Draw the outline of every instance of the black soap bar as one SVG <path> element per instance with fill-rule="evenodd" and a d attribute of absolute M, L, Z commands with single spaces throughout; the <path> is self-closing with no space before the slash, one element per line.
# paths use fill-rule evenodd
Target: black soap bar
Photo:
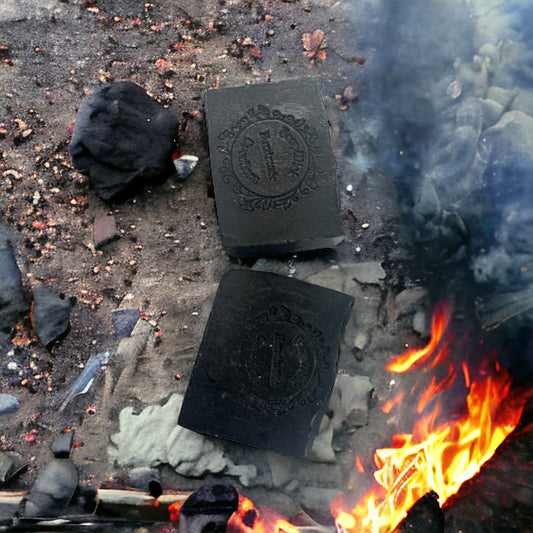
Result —
<path fill-rule="evenodd" d="M 348 295 L 290 278 L 265 272 L 234 270 L 226 274 L 221 281 L 206 328 L 179 417 L 179 424 L 195 431 L 253 446 L 297 456 L 305 456 L 317 432 L 335 380 L 339 346 L 342 330 L 353 301 Z"/>
<path fill-rule="evenodd" d="M 218 218 L 224 247 L 229 255 L 236 257 L 263 256 L 334 247 L 344 238 L 339 214 L 335 163 L 330 142 L 329 126 L 322 99 L 319 80 L 311 78 L 214 90 L 204 93 L 205 113 L 208 131 L 212 175 Z"/>

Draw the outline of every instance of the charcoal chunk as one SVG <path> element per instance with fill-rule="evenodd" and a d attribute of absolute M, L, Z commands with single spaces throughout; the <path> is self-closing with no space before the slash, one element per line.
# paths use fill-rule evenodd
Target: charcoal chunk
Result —
<path fill-rule="evenodd" d="M 51 448 L 52 452 L 56 458 L 68 458 L 72 447 L 74 434 L 72 431 L 67 430 L 60 433 L 54 440 Z"/>
<path fill-rule="evenodd" d="M 22 287 L 21 274 L 16 262 L 6 229 L 0 225 L 0 271 L 2 274 L 0 277 L 0 329 L 3 333 L 8 334 L 17 321 L 21 314 L 26 311 L 28 307 Z"/>
<path fill-rule="evenodd" d="M 319 428 L 322 413 L 326 407 L 335 378 L 341 332 L 352 303 L 352 298 L 342 293 L 283 276 L 259 271 L 234 270 L 226 274 L 220 283 L 179 417 L 179 424 L 195 431 L 295 456 L 305 456 Z"/>
<path fill-rule="evenodd" d="M 179 533 L 226 533 L 227 523 L 230 517 L 238 508 L 239 499 L 237 491 L 232 485 L 218 483 L 220 484 L 205 484 L 193 493 L 183 504 L 180 509 L 179 522 Z"/>
<path fill-rule="evenodd" d="M 71 303 L 69 299 L 56 294 L 43 286 L 39 286 L 34 289 L 34 300 L 32 308 L 32 321 L 34 329 L 39 339 L 46 348 L 53 342 L 63 337 L 68 331 L 70 327 L 70 319 Z"/>
<path fill-rule="evenodd" d="M 329 126 L 322 99 L 319 80 L 306 79 L 213 90 L 204 93 L 204 99 L 215 199 L 223 244 L 229 255 L 237 257 L 275 255 L 299 251 L 334 247 L 344 238 L 339 214 L 335 163 L 330 142 Z"/>
<path fill-rule="evenodd" d="M 395 533 L 444 533 L 444 515 L 438 503 L 438 496 L 435 492 L 431 491 L 418 500 L 415 504 L 409 511 L 404 519 L 395 531 Z"/>
<path fill-rule="evenodd" d="M 122 81 L 102 85 L 94 88 L 92 94 L 84 101 L 76 120 L 70 150 L 75 167 L 88 175 L 97 193 L 103 200 L 122 199 L 135 192 L 141 186 L 161 183 L 173 170 L 171 156 L 174 148 L 173 139 L 177 133 L 178 123 L 178 116 L 171 111 L 164 108 L 146 93 L 143 88 L 129 81 Z"/>

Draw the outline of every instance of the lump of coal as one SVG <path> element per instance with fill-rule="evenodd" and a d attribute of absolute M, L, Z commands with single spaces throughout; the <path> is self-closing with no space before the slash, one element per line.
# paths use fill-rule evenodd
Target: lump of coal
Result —
<path fill-rule="evenodd" d="M 78 484 L 78 475 L 77 470 L 71 459 L 58 459 L 56 458 L 51 460 L 43 471 L 39 473 L 31 490 L 25 505 L 25 516 L 32 517 L 52 517 L 64 514 L 73 496 Z"/>
<path fill-rule="evenodd" d="M 444 515 L 438 503 L 438 495 L 433 491 L 428 493 L 418 500 L 415 504 L 409 511 L 407 515 L 395 531 L 395 533 L 444 533 Z"/>
<path fill-rule="evenodd" d="M 119 199 L 132 193 L 139 187 L 162 182 L 172 171 L 173 167 L 171 157 L 173 150 L 173 139 L 177 132 L 178 118 L 173 112 L 164 108 L 146 93 L 143 88 L 129 81 L 122 81 L 106 84 L 96 87 L 80 108 L 75 124 L 70 150 L 75 167 L 88 175 L 97 193 L 104 200 Z"/>
<path fill-rule="evenodd" d="M 320 427 L 321 415 L 326 408 L 336 375 L 336 366 L 342 329 L 352 304 L 352 298 L 342 293 L 283 276 L 259 271 L 234 270 L 226 274 L 220 283 L 179 417 L 179 424 L 195 431 L 257 447 L 297 456 L 306 456 Z"/>
<path fill-rule="evenodd" d="M 330 142 L 329 126 L 322 99 L 319 80 L 305 79 L 214 90 L 204 93 L 204 104 L 208 131 L 213 184 L 222 241 L 229 255 L 237 257 L 275 255 L 299 251 L 335 247 L 343 238 L 343 231 L 339 215 L 335 163 Z"/>
<path fill-rule="evenodd" d="M 180 509 L 179 520 L 179 533 L 225 533 L 230 516 L 238 509 L 239 497 L 237 491 L 233 486 L 225 484 L 205 484 L 193 493 L 183 504 Z"/>
<path fill-rule="evenodd" d="M 0 487 L 2 487 L 8 483 L 14 477 L 27 467 L 22 456 L 15 452 L 2 452 L 0 455 Z"/>
<path fill-rule="evenodd" d="M 47 347 L 54 341 L 59 339 L 68 332 L 70 325 L 69 319 L 71 308 L 71 304 L 70 300 L 56 294 L 43 286 L 35 287 L 34 294 L 34 299 L 32 309 L 32 322 L 34 330 L 42 344 Z"/>
<path fill-rule="evenodd" d="M 0 271 L 2 274 L 0 277 L 0 331 L 8 334 L 22 313 L 27 310 L 27 306 L 24 295 L 21 280 L 21 274 L 16 262 L 14 256 L 8 237 L 7 231 L 0 225 Z"/>
<path fill-rule="evenodd" d="M 63 431 L 53 441 L 51 449 L 53 453 L 56 458 L 67 458 L 70 456 L 71 446 L 72 448 L 74 433 L 71 431 Z"/>

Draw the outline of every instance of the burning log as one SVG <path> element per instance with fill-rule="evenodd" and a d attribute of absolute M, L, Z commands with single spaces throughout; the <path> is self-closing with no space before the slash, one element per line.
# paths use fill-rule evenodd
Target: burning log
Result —
<path fill-rule="evenodd" d="M 444 533 L 444 515 L 438 503 L 438 496 L 435 492 L 431 491 L 418 500 L 418 501 L 409 511 L 406 517 L 401 523 L 395 531 L 395 533 Z"/>

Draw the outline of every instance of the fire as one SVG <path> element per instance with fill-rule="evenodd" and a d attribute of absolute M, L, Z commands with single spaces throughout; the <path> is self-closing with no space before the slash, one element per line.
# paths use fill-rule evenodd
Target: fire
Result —
<path fill-rule="evenodd" d="M 268 507 L 256 505 L 245 496 L 239 494 L 239 503 L 238 510 L 230 517 L 227 527 L 227 533 L 298 533 L 299 531 L 297 527 L 289 522 L 280 515 Z"/>
<path fill-rule="evenodd" d="M 439 345 L 447 327 L 451 315 L 450 308 L 443 302 L 439 302 L 436 307 L 432 323 L 431 336 L 430 342 L 424 348 L 416 350 L 412 349 L 394 358 L 385 368 L 392 372 L 401 373 L 410 369 L 416 363 L 420 363 L 430 358 Z M 444 347 L 436 358 L 440 359 L 444 353 Z"/>
<path fill-rule="evenodd" d="M 462 363 L 461 370 L 468 393 L 464 413 L 452 420 L 444 423 L 438 421 L 442 408 L 438 401 L 431 412 L 417 421 L 411 434 L 398 434 L 393 436 L 391 447 L 375 450 L 374 461 L 377 468 L 374 474 L 377 485 L 363 496 L 353 508 L 345 504 L 341 494 L 332 503 L 331 508 L 339 531 L 351 533 L 385 533 L 393 531 L 406 515 L 408 510 L 424 495 L 433 490 L 438 494 L 441 506 L 451 496 L 456 493 L 464 482 L 477 474 L 484 463 L 491 458 L 497 448 L 519 423 L 526 398 L 511 392 L 511 378 L 505 369 L 495 362 L 478 379 L 474 379 L 466 363 Z M 446 331 L 450 317 L 450 309 L 441 302 L 435 310 L 430 341 L 424 348 L 417 350 L 413 349 L 394 358 L 386 368 L 393 372 L 405 372 L 418 363 L 434 358 L 432 367 L 443 359 L 447 351 Z M 439 383 L 435 377 L 418 402 L 416 411 L 421 414 L 433 398 L 450 388 L 457 374 L 451 363 L 446 376 Z"/>

